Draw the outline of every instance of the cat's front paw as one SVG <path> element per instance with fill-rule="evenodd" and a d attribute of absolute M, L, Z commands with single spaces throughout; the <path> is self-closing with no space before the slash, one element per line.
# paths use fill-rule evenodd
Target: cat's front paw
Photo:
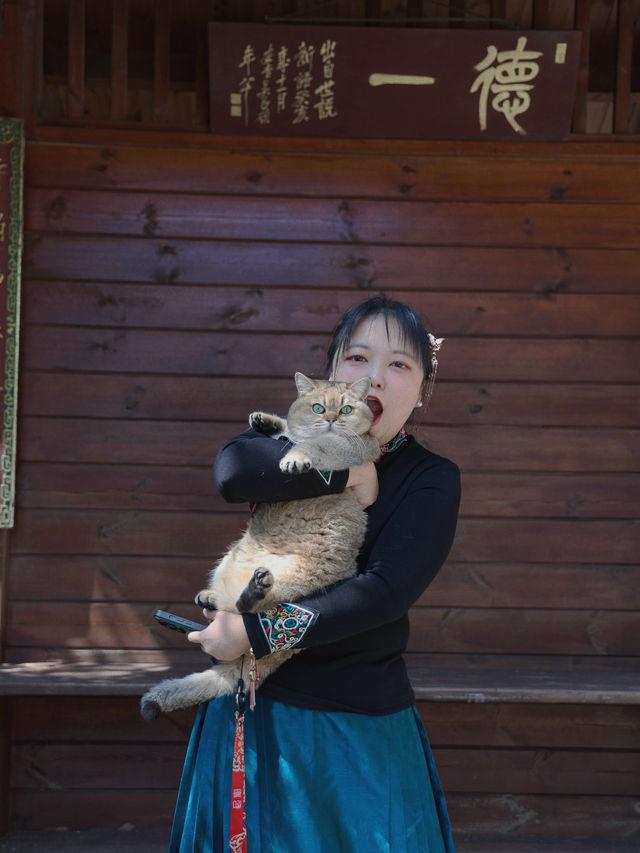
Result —
<path fill-rule="evenodd" d="M 207 589 L 203 589 L 195 596 L 195 602 L 197 606 L 211 610 L 217 610 L 216 599 L 216 594 L 215 590 Z"/>
<path fill-rule="evenodd" d="M 257 411 L 250 413 L 249 420 L 249 425 L 256 431 L 266 435 L 274 435 L 284 430 L 285 426 L 283 419 L 275 415 L 268 414 L 264 412 Z"/>
<path fill-rule="evenodd" d="M 293 448 L 281 460 L 279 464 L 280 469 L 285 473 L 299 473 L 307 471 L 312 467 L 312 461 L 304 452 Z"/>

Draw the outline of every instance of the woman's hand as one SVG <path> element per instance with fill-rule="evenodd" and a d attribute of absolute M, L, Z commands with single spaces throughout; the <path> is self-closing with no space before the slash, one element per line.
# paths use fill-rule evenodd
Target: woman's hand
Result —
<path fill-rule="evenodd" d="M 199 644 L 204 652 L 220 661 L 232 661 L 246 653 L 250 649 L 250 644 L 241 615 L 229 612 L 204 610 L 205 618 L 212 620 L 208 627 L 201 631 L 195 631 L 188 634 L 187 638 L 191 643 Z"/>
<path fill-rule="evenodd" d="M 374 462 L 368 462 L 361 465 L 350 468 L 346 488 L 352 488 L 361 506 L 364 508 L 371 506 L 377 500 L 378 494 L 378 477 Z"/>

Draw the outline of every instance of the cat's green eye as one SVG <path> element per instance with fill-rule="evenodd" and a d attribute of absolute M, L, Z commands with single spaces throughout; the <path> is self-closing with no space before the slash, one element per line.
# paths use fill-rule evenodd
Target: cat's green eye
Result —
<path fill-rule="evenodd" d="M 312 406 L 312 411 L 317 414 L 321 414 L 325 412 L 326 411 L 324 407 L 320 404 L 317 403 Z"/>
<path fill-rule="evenodd" d="M 347 405 L 341 408 L 340 413 L 346 415 L 347 415 L 352 413 L 353 409 L 351 406 Z"/>

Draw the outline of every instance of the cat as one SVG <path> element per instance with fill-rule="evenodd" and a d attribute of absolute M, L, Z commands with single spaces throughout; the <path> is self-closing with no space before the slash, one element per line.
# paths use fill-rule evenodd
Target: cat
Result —
<path fill-rule="evenodd" d="M 210 574 L 210 588 L 200 591 L 196 597 L 197 606 L 241 613 L 266 611 L 275 605 L 295 601 L 355 574 L 356 558 L 365 534 L 366 515 L 351 488 L 340 493 L 284 502 L 262 503 L 256 507 L 241 538 L 233 544 Z M 374 417 L 366 402 L 371 380 L 367 377 L 352 383 L 308 379 L 303 373 L 295 373 L 298 396 L 289 409 L 286 419 L 261 412 L 252 412 L 248 421 L 254 429 L 275 438 L 284 436 L 294 444 L 279 462 L 284 473 L 295 474 L 315 469 L 323 474 L 376 460 L 381 452 L 379 442 L 368 433 Z M 222 695 L 236 692 L 244 661 L 240 659 L 227 663 L 217 663 L 206 671 L 164 681 L 149 690 L 141 699 L 141 714 L 146 721 L 154 719 L 161 713 L 192 706 Z M 296 650 L 279 650 L 257 661 L 258 677 L 261 682 L 294 654 Z"/>

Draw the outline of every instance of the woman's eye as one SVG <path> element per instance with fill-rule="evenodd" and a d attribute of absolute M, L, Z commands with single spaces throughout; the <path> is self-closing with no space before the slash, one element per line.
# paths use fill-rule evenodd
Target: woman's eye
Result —
<path fill-rule="evenodd" d="M 393 366 L 403 368 L 407 368 L 409 367 L 405 364 L 401 362 L 395 362 L 394 361 Z"/>
<path fill-rule="evenodd" d="M 312 411 L 317 414 L 321 414 L 325 412 L 325 407 L 324 407 L 320 404 L 317 403 L 312 406 Z"/>
<path fill-rule="evenodd" d="M 361 363 L 366 361 L 365 360 L 364 356 L 355 354 L 357 355 L 352 355 L 347 357 L 346 360 L 349 361 Z"/>
<path fill-rule="evenodd" d="M 340 411 L 340 413 L 346 415 L 351 414 L 353 410 L 351 406 L 347 405 L 343 407 L 342 407 Z"/>

